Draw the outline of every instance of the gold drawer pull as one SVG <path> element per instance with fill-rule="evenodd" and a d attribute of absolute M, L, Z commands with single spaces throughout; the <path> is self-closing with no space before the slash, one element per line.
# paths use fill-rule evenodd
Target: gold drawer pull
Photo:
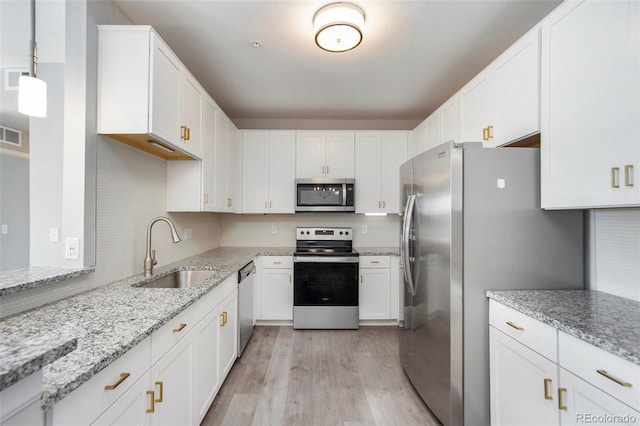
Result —
<path fill-rule="evenodd" d="M 162 403 L 163 401 L 163 382 L 161 381 L 157 381 L 156 380 L 155 385 L 159 387 L 159 396 L 156 400 L 155 398 L 155 402 Z"/>
<path fill-rule="evenodd" d="M 227 323 L 227 313 L 228 312 L 224 311 L 220 314 L 221 318 L 222 322 L 221 322 L 220 326 L 225 326 Z"/>
<path fill-rule="evenodd" d="M 185 125 L 181 126 L 180 127 L 181 130 L 180 135 L 180 139 L 185 140 L 187 139 L 187 126 L 183 126 Z"/>
<path fill-rule="evenodd" d="M 549 386 L 552 382 L 552 379 L 546 378 L 544 380 L 544 396 L 545 400 L 551 400 L 553 399 L 551 394 L 549 391 Z"/>
<path fill-rule="evenodd" d="M 598 374 L 599 374 L 616 383 L 621 386 L 626 387 L 632 387 L 632 383 L 625 382 L 613 377 L 606 372 L 608 371 L 602 370 L 596 370 Z"/>
<path fill-rule="evenodd" d="M 488 141 L 488 128 L 483 128 L 483 141 Z"/>
<path fill-rule="evenodd" d="M 151 404 L 151 408 L 147 409 L 146 412 L 147 413 L 154 413 L 155 411 L 155 392 L 153 391 L 146 391 L 146 395 L 150 395 L 152 397 L 150 398 Z"/>
<path fill-rule="evenodd" d="M 112 385 L 107 385 L 103 388 L 106 390 L 113 390 L 115 389 L 127 379 L 130 375 L 130 373 L 121 373 L 118 381 Z"/>
<path fill-rule="evenodd" d="M 186 323 L 181 323 L 178 328 L 174 329 L 173 330 L 174 333 L 177 333 L 182 331 L 187 325 Z"/>
<path fill-rule="evenodd" d="M 561 410 L 567 410 L 567 406 L 565 406 L 562 397 L 562 393 L 565 392 L 566 394 L 567 390 L 566 388 L 559 388 L 558 391 L 558 409 Z"/>
<path fill-rule="evenodd" d="M 634 186 L 633 181 L 633 165 L 626 165 L 624 166 L 625 172 L 625 186 L 629 187 L 633 187 Z"/>
<path fill-rule="evenodd" d="M 509 321 L 505 323 L 518 331 L 524 331 L 524 328 L 518 326 L 513 323 L 514 322 Z"/>

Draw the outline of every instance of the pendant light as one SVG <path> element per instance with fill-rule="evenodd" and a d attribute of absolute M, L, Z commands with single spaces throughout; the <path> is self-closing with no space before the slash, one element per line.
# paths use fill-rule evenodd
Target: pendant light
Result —
<path fill-rule="evenodd" d="M 314 17 L 315 42 L 321 49 L 331 52 L 342 52 L 354 49 L 362 42 L 362 29 L 364 25 L 364 13 L 361 8 L 353 4 L 341 2 L 327 5 L 320 9 Z"/>
<path fill-rule="evenodd" d="M 34 117 L 45 117 L 47 113 L 47 87 L 46 82 L 37 78 L 37 46 L 35 36 L 36 29 L 35 16 L 35 0 L 31 0 L 31 50 L 32 56 L 30 64 L 30 72 L 29 76 L 20 76 L 18 90 L 18 109 L 20 113 Z"/>

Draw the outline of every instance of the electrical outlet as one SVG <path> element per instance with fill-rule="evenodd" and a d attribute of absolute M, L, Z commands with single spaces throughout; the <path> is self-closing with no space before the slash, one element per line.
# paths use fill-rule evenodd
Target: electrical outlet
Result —
<path fill-rule="evenodd" d="M 79 238 L 66 238 L 65 249 L 65 259 L 74 260 L 79 259 Z"/>
<path fill-rule="evenodd" d="M 273 234 L 277 234 L 278 230 L 277 229 L 277 224 L 276 226 L 275 224 L 271 226 L 271 233 Z"/>
<path fill-rule="evenodd" d="M 362 225 L 362 229 L 361 230 L 362 234 L 366 234 L 368 231 L 368 226 L 366 225 Z"/>
<path fill-rule="evenodd" d="M 50 242 L 59 242 L 59 228 L 50 228 Z"/>
<path fill-rule="evenodd" d="M 192 232 L 192 228 L 184 228 L 184 240 L 191 240 L 193 237 Z"/>

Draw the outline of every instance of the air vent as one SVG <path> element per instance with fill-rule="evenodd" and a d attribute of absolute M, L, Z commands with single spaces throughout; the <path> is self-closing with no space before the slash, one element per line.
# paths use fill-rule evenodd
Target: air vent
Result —
<path fill-rule="evenodd" d="M 24 75 L 27 76 L 29 75 L 29 69 L 7 69 L 5 72 L 5 90 L 18 90 L 19 77 Z"/>
<path fill-rule="evenodd" d="M 0 142 L 8 144 L 19 147 L 22 146 L 21 133 L 23 133 L 19 130 L 14 129 L 3 126 L 0 126 Z"/>

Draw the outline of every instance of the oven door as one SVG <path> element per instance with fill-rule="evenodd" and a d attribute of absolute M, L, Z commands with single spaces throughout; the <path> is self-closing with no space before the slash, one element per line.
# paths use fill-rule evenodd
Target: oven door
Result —
<path fill-rule="evenodd" d="M 357 256 L 353 256 L 297 255 L 294 259 L 294 306 L 358 306 L 358 281 L 359 265 Z"/>

